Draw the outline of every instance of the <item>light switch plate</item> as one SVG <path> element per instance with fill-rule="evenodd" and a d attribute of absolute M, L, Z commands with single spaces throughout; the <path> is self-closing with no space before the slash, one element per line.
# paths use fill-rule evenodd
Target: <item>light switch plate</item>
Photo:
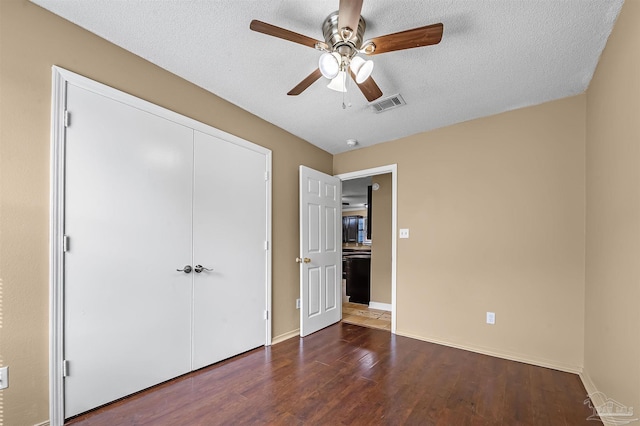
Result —
<path fill-rule="evenodd" d="M 0 389 L 3 389 L 8 388 L 9 384 L 8 369 L 8 365 L 4 367 L 0 368 Z"/>
<path fill-rule="evenodd" d="M 493 312 L 487 312 L 486 315 L 486 323 L 489 324 L 495 324 L 495 313 Z"/>
<path fill-rule="evenodd" d="M 409 238 L 409 229 L 400 229 L 399 232 L 399 238 Z"/>

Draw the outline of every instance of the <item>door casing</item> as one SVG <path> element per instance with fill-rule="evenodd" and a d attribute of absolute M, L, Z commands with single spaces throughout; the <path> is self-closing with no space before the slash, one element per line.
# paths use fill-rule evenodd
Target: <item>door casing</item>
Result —
<path fill-rule="evenodd" d="M 368 177 L 382 174 L 391 173 L 392 177 L 392 222 L 391 226 L 392 236 L 392 247 L 391 251 L 392 255 L 391 270 L 391 274 L 392 284 L 391 288 L 392 292 L 392 311 L 391 332 L 395 334 L 396 330 L 397 307 L 396 302 L 397 268 L 397 163 L 383 166 L 334 175 L 343 181 L 352 179 Z"/>

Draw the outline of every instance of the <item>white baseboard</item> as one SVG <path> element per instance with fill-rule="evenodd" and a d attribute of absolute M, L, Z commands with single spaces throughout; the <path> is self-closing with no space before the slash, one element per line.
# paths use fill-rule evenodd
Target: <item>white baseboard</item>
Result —
<path fill-rule="evenodd" d="M 598 390 L 595 384 L 585 370 L 579 374 L 579 376 L 588 394 L 585 397 L 585 401 L 588 396 L 591 400 L 590 408 L 595 409 L 594 416 L 597 412 L 597 418 L 590 418 L 587 420 L 599 420 L 606 426 L 615 426 L 637 421 L 638 415 L 629 415 L 628 421 L 619 415 L 612 416 L 606 412 L 607 405 L 609 401 L 604 393 Z M 631 413 L 633 411 L 630 406 Z"/>
<path fill-rule="evenodd" d="M 48 420 L 43 422 L 33 425 L 36 426 L 50 426 L 50 422 Z"/>
<path fill-rule="evenodd" d="M 490 356 L 524 363 L 571 373 L 576 374 L 582 373 L 583 369 L 581 366 L 576 366 L 528 356 L 522 354 L 499 351 L 481 347 L 459 344 L 446 341 L 435 338 L 422 337 L 396 330 L 396 334 L 402 336 L 450 347 L 461 349 Z"/>
<path fill-rule="evenodd" d="M 284 341 L 294 337 L 299 336 L 299 329 L 297 329 L 290 332 L 282 334 L 273 338 L 271 344 L 273 345 Z"/>
<path fill-rule="evenodd" d="M 369 308 L 375 309 L 388 311 L 392 311 L 392 306 L 390 303 L 386 303 L 370 301 L 369 304 Z"/>
<path fill-rule="evenodd" d="M 587 394 L 594 394 L 598 392 L 598 390 L 586 371 L 584 371 L 579 374 L 579 376 L 587 392 Z"/>

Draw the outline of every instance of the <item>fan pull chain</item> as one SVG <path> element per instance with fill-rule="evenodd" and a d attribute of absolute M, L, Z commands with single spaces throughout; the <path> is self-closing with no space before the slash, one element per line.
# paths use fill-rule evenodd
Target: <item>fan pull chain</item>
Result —
<path fill-rule="evenodd" d="M 342 92 L 343 97 L 342 106 L 343 109 L 346 109 L 347 105 L 349 107 L 353 106 L 350 100 L 351 96 L 350 90 L 351 80 L 350 78 L 347 78 L 347 75 L 350 71 L 348 66 L 343 74 L 343 86 L 346 90 Z"/>
<path fill-rule="evenodd" d="M 351 99 L 351 87 L 350 87 L 352 83 L 351 82 L 352 79 L 347 77 L 346 74 L 348 73 L 345 73 L 345 78 L 348 85 L 347 90 L 347 106 L 350 108 L 352 106 Z M 346 71 L 350 74 L 350 69 Z"/>
<path fill-rule="evenodd" d="M 343 87 L 345 87 L 345 91 L 342 92 L 342 108 L 345 109 L 346 109 L 345 99 L 346 93 L 348 90 L 347 86 L 345 85 L 347 84 L 346 79 L 346 75 L 348 71 L 348 68 L 343 74 Z"/>

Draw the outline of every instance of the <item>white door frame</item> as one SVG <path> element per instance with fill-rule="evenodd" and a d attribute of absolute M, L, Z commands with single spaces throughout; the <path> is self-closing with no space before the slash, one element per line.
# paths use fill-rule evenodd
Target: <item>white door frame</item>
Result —
<path fill-rule="evenodd" d="M 392 299 L 392 309 L 391 332 L 396 334 L 396 320 L 397 312 L 396 301 L 397 267 L 397 180 L 397 164 L 393 164 L 383 166 L 334 175 L 343 181 L 353 179 L 366 177 L 389 173 L 391 173 L 392 177 L 392 222 L 391 226 L 392 234 L 392 248 L 391 252 L 392 256 L 391 271 L 392 287 L 391 285 Z"/>
<path fill-rule="evenodd" d="M 52 88 L 50 170 L 49 275 L 49 328 L 50 332 L 49 363 L 49 403 L 50 425 L 55 426 L 64 424 L 64 388 L 63 369 L 64 353 L 63 349 L 64 335 L 64 249 L 64 187 L 66 102 L 67 85 L 71 84 L 175 122 L 226 141 L 265 154 L 266 170 L 265 182 L 267 205 L 267 232 L 265 244 L 266 294 L 265 346 L 271 346 L 272 312 L 272 154 L 270 150 L 205 124 L 59 67 L 52 66 Z"/>

